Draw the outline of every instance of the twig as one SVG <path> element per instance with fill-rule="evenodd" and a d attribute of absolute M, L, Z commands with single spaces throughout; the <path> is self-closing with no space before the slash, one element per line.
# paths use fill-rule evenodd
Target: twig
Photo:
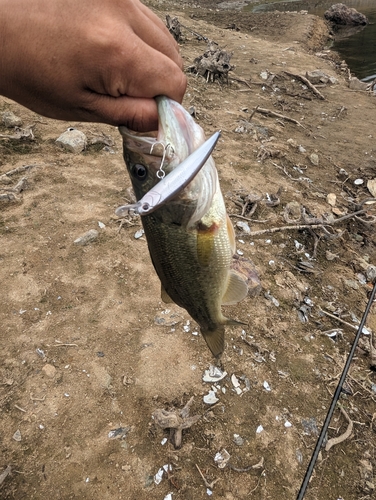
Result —
<path fill-rule="evenodd" d="M 349 423 L 347 428 L 345 432 L 341 435 L 337 437 L 329 439 L 325 447 L 325 450 L 328 451 L 335 445 L 336 445 L 344 441 L 349 438 L 352 432 L 353 428 L 353 422 L 340 404 L 338 404 L 340 410 L 345 417 Z"/>
<path fill-rule="evenodd" d="M 230 78 L 231 79 L 238 82 L 243 83 L 248 87 L 251 89 L 251 87 L 249 83 L 245 80 L 238 77 L 233 77 L 235 76 L 231 75 Z"/>
<path fill-rule="evenodd" d="M 16 408 L 21 411 L 26 413 L 26 410 L 16 404 L 14 405 L 15 407 Z"/>
<path fill-rule="evenodd" d="M 339 317 L 332 314 L 327 311 L 326 311 L 319 306 L 319 310 L 326 315 L 330 317 L 351 328 L 355 330 L 358 330 L 358 326 L 352 324 L 347 322 Z"/>
<path fill-rule="evenodd" d="M 33 395 L 33 393 L 30 393 L 30 399 L 33 401 L 39 401 L 43 402 L 45 400 L 46 396 L 43 396 L 43 398 L 35 398 Z"/>
<path fill-rule="evenodd" d="M 330 224 L 324 223 L 320 224 L 306 224 L 298 225 L 284 226 L 267 229 L 256 231 L 254 231 L 248 234 L 250 236 L 256 236 L 266 234 L 270 234 L 286 230 L 296 230 L 309 229 L 307 228 L 314 229 L 319 228 Z"/>
<path fill-rule="evenodd" d="M 4 471 L 0 474 L 0 485 L 4 482 L 5 478 L 11 473 L 12 469 L 10 465 L 8 465 Z"/>
<path fill-rule="evenodd" d="M 301 128 L 306 129 L 306 127 L 304 126 L 298 121 L 294 119 L 276 112 L 269 110 L 269 109 L 257 107 L 257 108 L 256 112 L 269 116 L 282 119 L 293 123 L 297 125 L 303 127 Z"/>
<path fill-rule="evenodd" d="M 212 489 L 215 484 L 221 479 L 219 478 L 218 478 L 214 480 L 210 483 L 207 481 L 200 469 L 198 465 L 196 464 L 195 464 L 197 469 L 201 476 L 203 480 L 206 487 Z"/>
<path fill-rule="evenodd" d="M 250 122 L 254 115 L 257 111 L 259 107 L 259 105 L 257 105 L 252 112 L 249 117 L 248 120 Z"/>
<path fill-rule="evenodd" d="M 248 496 L 255 491 L 256 491 L 256 490 L 258 487 L 261 480 L 261 478 L 263 475 L 263 473 L 259 476 L 258 481 L 256 485 L 253 489 L 249 491 Z"/>
<path fill-rule="evenodd" d="M 262 220 L 252 219 L 245 217 L 241 215 L 235 214 L 229 214 L 230 217 L 234 217 L 251 222 L 261 223 L 262 224 L 268 222 L 268 220 Z"/>
<path fill-rule="evenodd" d="M 303 76 L 299 75 L 300 74 L 295 74 L 285 71 L 284 72 L 284 73 L 295 78 L 297 78 L 301 80 L 312 92 L 320 98 L 320 99 L 325 100 L 325 98 L 309 80 Z"/>
<path fill-rule="evenodd" d="M 312 229 L 323 228 L 326 226 L 331 226 L 338 223 L 350 218 L 351 218 L 366 212 L 363 209 L 358 211 L 341 217 L 333 221 L 329 222 L 325 222 L 309 224 L 309 223 L 298 225 L 283 226 L 274 228 L 272 228 L 256 231 L 249 233 L 249 236 L 256 236 L 265 234 L 270 233 L 274 233 L 286 230 L 291 230 Z"/>
<path fill-rule="evenodd" d="M 264 462 L 264 458 L 262 457 L 260 461 L 257 464 L 253 465 L 243 468 L 239 468 L 235 467 L 230 463 L 226 464 L 228 468 L 237 472 L 248 472 L 253 469 L 258 469 L 263 468 Z"/>
<path fill-rule="evenodd" d="M 200 35 L 202 34 L 196 32 L 190 28 L 180 23 L 181 26 L 189 31 L 197 37 L 202 39 L 207 42 L 209 39 L 203 35 Z"/>
<path fill-rule="evenodd" d="M 69 347 L 78 347 L 78 345 L 74 343 L 60 343 L 62 342 L 55 340 L 56 344 L 50 347 L 60 347 L 64 346 Z"/>
<path fill-rule="evenodd" d="M 0 182 L 5 181 L 8 183 L 11 181 L 7 178 L 9 177 L 16 174 L 20 173 L 38 166 L 42 166 L 44 164 L 37 164 L 33 165 L 27 165 L 15 168 L 1 175 L 0 176 Z"/>

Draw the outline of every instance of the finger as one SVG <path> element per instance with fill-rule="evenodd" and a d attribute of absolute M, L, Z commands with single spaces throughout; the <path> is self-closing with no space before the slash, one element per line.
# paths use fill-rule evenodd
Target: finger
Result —
<path fill-rule="evenodd" d="M 158 129 L 158 114 L 156 101 L 154 99 L 140 98 L 134 98 L 126 96 L 116 97 L 105 96 L 96 94 L 92 94 L 86 107 L 84 119 L 87 121 L 96 121 L 116 126 L 123 125 L 132 130 L 142 132 L 154 131 Z"/>
<path fill-rule="evenodd" d="M 116 67 L 122 68 L 117 77 L 121 81 L 111 81 L 118 87 L 111 92 L 106 92 L 111 95 L 127 95 L 133 97 L 154 97 L 158 95 L 165 95 L 181 103 L 186 89 L 186 77 L 177 65 L 167 56 L 151 47 L 143 41 L 136 38 L 129 45 L 133 47 L 132 58 L 125 54 L 124 60 L 116 62 Z"/>
<path fill-rule="evenodd" d="M 150 46 L 169 57 L 181 68 L 183 68 L 183 63 L 179 51 L 179 47 L 177 43 L 169 32 L 167 28 L 158 16 L 145 6 L 140 3 L 138 15 L 134 17 L 135 21 L 132 22 L 133 15 L 130 20 L 132 28 L 137 36 Z"/>

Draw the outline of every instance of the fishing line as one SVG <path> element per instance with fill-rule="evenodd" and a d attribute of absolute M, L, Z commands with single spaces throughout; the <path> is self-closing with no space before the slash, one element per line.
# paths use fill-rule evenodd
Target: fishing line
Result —
<path fill-rule="evenodd" d="M 375 283 L 366 308 L 361 321 L 356 335 L 351 349 L 350 351 L 340 379 L 335 392 L 329 409 L 320 434 L 318 439 L 308 467 L 303 481 L 296 500 L 302 500 L 305 494 L 319 453 L 328 428 L 336 405 L 337 403 L 344 383 L 361 334 L 371 307 L 372 303 L 374 300 L 376 292 L 376 281 Z"/>

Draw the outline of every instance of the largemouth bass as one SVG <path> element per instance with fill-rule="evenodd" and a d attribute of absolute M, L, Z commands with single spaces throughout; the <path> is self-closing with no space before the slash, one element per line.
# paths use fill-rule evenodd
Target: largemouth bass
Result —
<path fill-rule="evenodd" d="M 221 306 L 237 303 L 247 295 L 247 284 L 231 267 L 232 257 L 235 252 L 235 232 L 227 214 L 213 158 L 211 156 L 193 180 L 174 198 L 153 212 L 141 217 L 153 265 L 161 281 L 161 295 L 164 302 L 173 302 L 185 309 L 199 325 L 202 334 L 213 355 L 218 358 L 223 352 L 225 325 L 243 324 L 222 315 Z M 182 106 L 166 97 L 157 97 L 159 121 L 159 129 L 157 135 L 135 133 L 124 127 L 119 128 L 123 140 L 124 158 L 137 200 L 141 199 L 163 176 L 175 168 L 205 141 L 205 135 L 202 129 Z"/>

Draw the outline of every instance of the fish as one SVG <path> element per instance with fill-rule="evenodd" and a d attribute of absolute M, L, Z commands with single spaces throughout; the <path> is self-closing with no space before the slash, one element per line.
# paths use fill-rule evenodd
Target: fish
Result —
<path fill-rule="evenodd" d="M 245 324 L 223 315 L 221 306 L 239 303 L 247 296 L 248 286 L 244 279 L 235 271 L 231 269 L 232 258 L 236 250 L 234 229 L 227 213 L 219 182 L 218 173 L 211 155 L 193 180 L 174 197 L 151 213 L 144 214 L 141 219 L 152 263 L 161 283 L 161 298 L 166 303 L 174 303 L 185 309 L 197 323 L 210 350 L 215 358 L 220 358 L 225 348 L 225 326 Z M 183 106 L 165 96 L 157 96 L 157 102 L 159 123 L 157 133 L 137 133 L 123 126 L 119 127 L 123 142 L 123 155 L 137 201 L 142 199 L 162 178 L 170 173 L 205 142 L 205 133 Z"/>

